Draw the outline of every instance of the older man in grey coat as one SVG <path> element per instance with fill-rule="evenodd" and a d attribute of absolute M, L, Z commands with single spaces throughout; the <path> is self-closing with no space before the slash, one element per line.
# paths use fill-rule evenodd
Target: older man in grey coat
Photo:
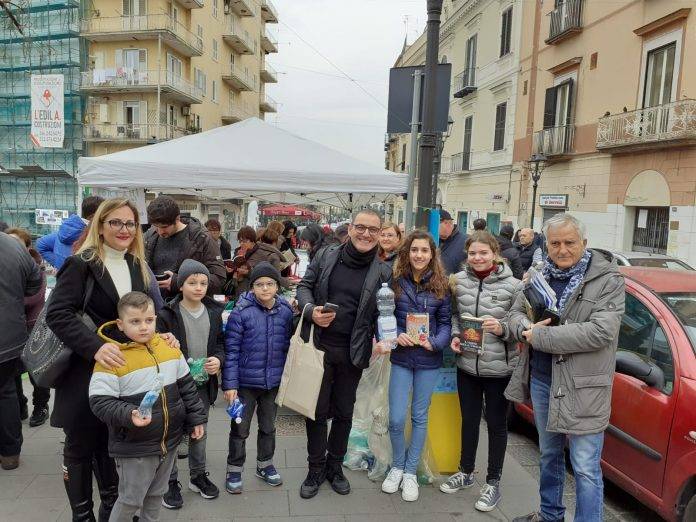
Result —
<path fill-rule="evenodd" d="M 565 469 L 564 450 L 567 438 L 576 482 L 575 522 L 601 522 L 603 510 L 603 481 L 600 461 L 604 439 L 604 431 L 608 425 L 611 409 L 611 394 L 619 329 L 624 309 L 624 280 L 614 260 L 597 251 L 587 249 L 584 225 L 570 214 L 558 214 L 544 224 L 549 260 L 542 273 L 557 296 L 560 315 L 560 326 L 549 326 L 549 320 L 533 324 L 527 317 L 523 295 L 519 296 L 510 313 L 510 328 L 513 335 L 530 346 L 523 350 L 506 392 L 508 399 L 518 402 L 526 400 L 531 396 L 541 451 L 540 470 L 540 486 L 541 508 L 539 512 L 513 519 L 518 522 L 554 522 L 564 520 L 563 491 Z"/>

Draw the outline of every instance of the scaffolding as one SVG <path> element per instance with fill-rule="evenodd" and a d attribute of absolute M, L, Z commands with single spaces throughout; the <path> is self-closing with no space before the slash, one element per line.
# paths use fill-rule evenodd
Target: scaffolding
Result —
<path fill-rule="evenodd" d="M 17 0 L 10 6 L 24 33 L 20 34 L 6 15 L 0 13 L 0 220 L 25 228 L 38 235 L 52 231 L 48 225 L 36 225 L 34 218 L 35 208 L 75 211 L 77 188 L 76 182 L 77 160 L 83 150 L 83 123 L 84 102 L 80 94 L 80 74 L 87 54 L 80 34 L 80 4 L 78 0 Z M 33 74 L 64 74 L 65 137 L 63 148 L 41 148 L 34 146 L 30 138 L 30 79 Z"/>

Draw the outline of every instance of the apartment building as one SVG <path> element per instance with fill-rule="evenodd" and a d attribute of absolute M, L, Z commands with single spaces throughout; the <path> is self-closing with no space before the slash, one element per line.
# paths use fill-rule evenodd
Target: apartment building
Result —
<path fill-rule="evenodd" d="M 527 173 L 521 189 L 524 195 L 520 211 L 522 222 L 527 224 L 532 203 L 537 205 L 535 227 L 554 212 L 568 210 L 588 224 L 590 245 L 619 249 L 667 253 L 696 263 L 696 213 L 696 140 L 696 72 L 687 66 L 696 50 L 696 24 L 690 1 L 647 2 L 641 1 L 593 2 L 578 0 L 550 3 L 530 2 L 525 4 L 521 72 L 518 84 L 518 111 L 515 130 L 515 161 L 521 172 L 531 153 L 543 154 L 548 160 L 540 181 L 537 201 L 531 200 Z"/>
<path fill-rule="evenodd" d="M 269 0 L 90 0 L 84 7 L 81 34 L 88 43 L 88 66 L 81 76 L 81 90 L 87 97 L 84 134 L 88 155 L 99 155 L 178 137 L 275 111 L 277 106 L 265 93 L 265 84 L 277 82 L 277 75 L 266 59 L 267 54 L 278 52 L 277 39 L 269 25 L 278 21 L 277 11 Z"/>
<path fill-rule="evenodd" d="M 519 0 L 444 0 L 440 37 L 440 61 L 451 63 L 453 76 L 450 90 L 449 113 L 451 125 L 445 136 L 438 184 L 437 203 L 454 215 L 462 230 L 471 229 L 473 221 L 480 217 L 487 219 L 490 230 L 497 233 L 502 223 L 517 220 L 520 175 L 512 173 L 514 125 L 516 117 L 517 82 L 520 59 L 520 38 L 523 1 Z M 410 135 L 391 135 L 386 145 L 388 170 L 407 173 L 410 168 Z M 425 61 L 426 37 L 424 33 L 412 45 L 405 47 L 394 66 L 422 65 Z M 394 220 L 403 221 L 403 207 L 395 208 Z"/>

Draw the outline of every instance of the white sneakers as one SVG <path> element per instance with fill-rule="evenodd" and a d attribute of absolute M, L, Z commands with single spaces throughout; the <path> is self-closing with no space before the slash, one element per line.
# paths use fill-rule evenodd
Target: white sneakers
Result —
<path fill-rule="evenodd" d="M 392 467 L 389 472 L 382 484 L 382 491 L 386 493 L 391 494 L 397 492 L 401 485 L 404 474 L 403 470 L 398 469 Z"/>
<path fill-rule="evenodd" d="M 402 499 L 405 501 L 412 502 L 417 500 L 419 496 L 419 488 L 416 475 L 412 474 L 407 474 L 402 470 L 396 468 L 392 468 L 385 479 L 382 484 L 382 491 L 389 494 L 396 493 L 400 488 L 402 491 Z"/>
<path fill-rule="evenodd" d="M 405 501 L 412 502 L 418 500 L 419 494 L 419 488 L 416 475 L 412 474 L 404 474 L 403 479 L 401 484 L 402 494 L 402 499 Z"/>

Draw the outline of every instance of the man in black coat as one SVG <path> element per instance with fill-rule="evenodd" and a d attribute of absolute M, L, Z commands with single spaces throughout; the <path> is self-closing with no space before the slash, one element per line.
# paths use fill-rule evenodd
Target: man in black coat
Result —
<path fill-rule="evenodd" d="M 508 261 L 514 277 L 521 280 L 525 271 L 522 266 L 517 249 L 515 247 L 512 242 L 512 238 L 514 233 L 514 228 L 510 225 L 505 225 L 500 229 L 500 233 L 497 239 L 499 243 L 502 257 Z"/>
<path fill-rule="evenodd" d="M 20 450 L 23 442 L 19 407 L 16 390 L 15 379 L 22 349 L 28 338 L 24 304 L 24 298 L 35 294 L 41 290 L 43 279 L 40 269 L 23 245 L 5 233 L 0 231 L 0 274 L 0 307 L 3 311 L 0 315 L 0 379 L 0 464 L 2 469 L 9 470 L 18 468 Z"/>
<path fill-rule="evenodd" d="M 391 268 L 381 262 L 377 255 L 378 239 L 382 223 L 381 217 L 372 210 L 362 210 L 355 215 L 349 228 L 349 240 L 340 245 L 332 245 L 318 252 L 310 264 L 297 290 L 298 307 L 304 312 L 305 328 L 302 335 L 308 340 L 311 320 L 314 324 L 314 345 L 324 352 L 324 376 L 316 408 L 315 420 L 306 419 L 309 473 L 301 487 L 300 496 L 307 499 L 314 497 L 323 481 L 327 479 L 336 492 L 344 495 L 350 493 L 350 484 L 343 474 L 342 467 L 350 432 L 357 387 L 363 371 L 369 364 L 377 317 L 376 294 L 382 283 L 391 281 Z M 327 302 L 338 306 L 337 312 L 322 310 Z M 327 438 L 327 418 L 332 418 L 331 431 Z"/>
<path fill-rule="evenodd" d="M 519 242 L 516 246 L 523 270 L 528 271 L 532 264 L 534 253 L 537 248 L 534 231 L 530 228 L 523 228 L 518 232 Z"/>
<path fill-rule="evenodd" d="M 440 225 L 439 229 L 440 249 L 441 260 L 447 275 L 461 271 L 463 262 L 468 258 L 465 250 L 465 246 L 467 239 L 467 235 L 459 230 L 458 226 L 454 224 L 454 220 L 449 212 L 445 210 L 441 210 L 440 215 Z"/>

